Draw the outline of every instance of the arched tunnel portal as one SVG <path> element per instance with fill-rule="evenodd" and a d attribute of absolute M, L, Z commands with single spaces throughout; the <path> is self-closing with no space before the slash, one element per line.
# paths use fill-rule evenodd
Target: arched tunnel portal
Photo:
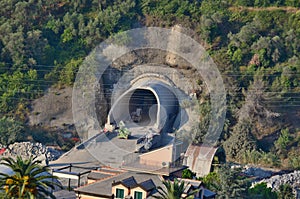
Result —
<path fill-rule="evenodd" d="M 117 124 L 121 121 L 128 122 L 135 122 L 141 126 L 152 126 L 164 132 L 172 132 L 174 127 L 174 123 L 180 111 L 179 102 L 171 87 L 162 82 L 155 80 L 157 81 L 146 81 L 138 86 L 133 86 L 128 90 L 121 95 L 113 104 L 111 109 L 108 115 L 108 123 L 113 124 Z M 134 117 L 136 114 L 141 116 L 139 119 L 135 120 Z"/>

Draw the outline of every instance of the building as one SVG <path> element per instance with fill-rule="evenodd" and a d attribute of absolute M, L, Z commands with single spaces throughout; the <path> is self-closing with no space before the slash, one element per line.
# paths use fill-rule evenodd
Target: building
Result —
<path fill-rule="evenodd" d="M 88 184 L 82 186 L 75 189 L 76 194 L 78 199 L 99 199 L 122 198 L 142 199 L 149 198 L 153 198 L 153 196 L 158 194 L 157 187 L 164 187 L 162 181 L 174 175 L 172 174 L 169 176 L 164 176 L 147 173 L 134 172 L 130 171 L 124 171 L 121 173 L 109 175 L 100 171 L 92 171 L 88 177 Z M 215 198 L 216 194 L 207 189 L 205 189 L 201 181 L 185 179 L 179 179 L 180 181 L 184 181 L 187 185 L 185 190 L 183 196 L 187 194 L 196 189 L 200 190 L 195 194 L 195 198 L 200 199 L 206 199 Z M 173 173 L 176 177 L 177 172 Z"/>
<path fill-rule="evenodd" d="M 136 172 L 129 172 L 125 171 L 121 173 L 100 179 L 94 181 L 94 177 L 92 183 L 89 178 L 89 184 L 79 187 L 75 191 L 78 198 L 83 199 L 118 198 L 134 198 L 138 199 L 147 198 L 156 193 L 156 186 L 162 186 L 162 182 L 163 178 L 158 175 L 149 174 Z M 95 171 L 91 173 L 99 173 L 99 171 Z"/>
<path fill-rule="evenodd" d="M 90 172 L 87 177 L 87 184 L 77 187 L 75 190 L 77 197 L 81 199 L 112 198 L 125 198 L 140 199 L 151 198 L 157 193 L 157 187 L 164 187 L 162 181 L 168 179 L 181 178 L 183 170 L 187 168 L 183 163 L 183 155 L 188 145 L 178 138 L 173 130 L 180 128 L 180 125 L 185 126 L 189 126 L 183 118 L 189 118 L 183 109 L 179 104 L 179 98 L 171 91 L 172 86 L 165 83 L 159 80 L 153 80 L 147 76 L 146 80 L 139 82 L 140 79 L 134 80 L 138 83 L 130 89 L 122 94 L 113 104 L 107 119 L 106 131 L 96 135 L 76 148 L 75 153 L 79 150 L 86 150 L 104 165 L 108 167 L 106 170 L 101 169 Z M 186 164 L 193 170 L 201 168 L 200 173 L 203 174 L 210 171 L 211 161 L 217 149 L 210 151 L 208 158 L 203 162 L 199 161 L 199 157 L 200 151 L 198 147 L 190 145 L 186 153 Z M 188 184 L 184 194 L 187 194 L 194 190 L 199 189 L 199 193 L 195 194 L 195 198 L 214 198 L 216 194 L 204 188 L 202 182 L 181 179 Z M 122 140 L 118 135 L 118 130 L 121 126 L 130 132 L 131 135 Z M 137 107 L 143 109 L 138 115 L 142 117 L 136 121 L 132 116 L 136 116 Z M 112 172 L 117 169 L 119 172 Z"/>
<path fill-rule="evenodd" d="M 199 118 L 193 110 L 192 102 L 188 94 L 178 87 L 179 78 L 172 79 L 167 74 L 177 74 L 175 70 L 166 68 L 164 73 L 158 74 L 152 66 L 143 66 L 143 74 L 131 72 L 136 75 L 127 77 L 122 81 L 122 85 L 114 84 L 114 92 L 111 97 L 111 107 L 108 114 L 104 132 L 91 138 L 76 149 L 79 150 L 85 149 L 104 165 L 113 168 L 123 169 L 121 173 L 114 175 L 108 174 L 101 171 L 93 171 L 88 176 L 88 184 L 79 187 L 75 189 L 78 198 L 84 199 L 107 198 L 128 198 L 139 199 L 150 198 L 157 193 L 157 187 L 163 187 L 162 180 L 167 179 L 182 178 L 181 171 L 187 167 L 182 165 L 183 155 L 188 146 L 188 141 L 179 137 L 178 134 L 179 130 L 188 132 L 193 123 L 192 118 Z M 214 197 L 214 193 L 210 192 L 204 188 L 202 182 L 190 181 L 188 187 L 185 191 L 187 195 L 191 190 L 200 189 L 199 193 L 195 195 L 195 198 L 205 198 Z M 125 127 L 130 136 L 125 136 L 121 140 L 119 135 Z M 210 168 L 211 162 L 209 158 L 204 164 L 208 163 Z M 182 82 L 182 87 L 186 88 L 186 82 Z M 187 164 L 195 159 L 190 160 L 188 155 Z M 188 107 L 183 105 L 188 103 Z M 195 168 L 199 167 L 198 163 Z"/>

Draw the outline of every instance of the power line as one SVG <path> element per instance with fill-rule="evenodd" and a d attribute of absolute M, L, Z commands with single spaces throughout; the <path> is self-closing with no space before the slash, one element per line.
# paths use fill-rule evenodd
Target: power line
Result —
<path fill-rule="evenodd" d="M 298 74 L 298 72 L 296 73 L 287 73 L 281 74 L 283 73 L 277 74 L 222 74 L 221 72 L 221 76 L 226 77 L 252 77 L 256 76 L 267 77 L 273 77 L 290 76 L 296 76 L 296 77 L 300 76 L 300 71 Z M 75 71 L 73 72 L 77 75 L 81 74 L 84 75 L 84 74 L 89 75 L 93 75 L 97 77 L 101 75 L 109 75 L 110 73 L 109 71 L 105 71 L 101 73 L 82 72 L 77 72 Z M 37 70 L 38 69 L 32 69 L 35 70 L 38 72 L 53 72 L 53 70 L 45 70 L 41 69 Z M 169 74 L 169 75 L 173 75 L 173 73 L 169 73 L 165 72 L 167 73 L 163 73 L 164 75 Z M 201 73 L 199 74 L 200 76 L 198 77 L 201 77 Z M 1 67 L 0 69 L 1 71 Z M 158 74 L 160 74 L 159 72 Z M 61 72 L 60 73 L 61 75 Z"/>
<path fill-rule="evenodd" d="M 284 97 L 280 98 L 264 98 L 261 100 L 259 101 L 263 102 L 272 103 L 277 103 L 281 102 L 286 103 L 296 103 L 300 102 L 300 100 L 298 100 L 300 97 Z M 139 101 L 147 101 L 156 100 L 156 97 L 153 95 L 146 94 L 144 95 L 137 95 L 139 96 L 127 95 L 122 97 L 123 100 L 127 100 L 130 101 L 134 100 Z M 23 91 L 15 92 L 14 94 L 18 95 L 18 94 L 22 95 L 23 94 L 44 94 L 44 92 L 40 90 L 37 90 L 33 92 L 27 91 L 21 92 Z M 164 98 L 164 102 L 165 101 L 173 102 L 175 97 L 177 96 L 169 95 L 160 95 L 160 97 Z M 3 98 L 18 98 L 23 99 L 26 97 L 18 96 L 8 96 Z M 151 98 L 151 99 L 149 98 L 150 96 Z M 1 95 L 1 90 L 0 93 Z M 2 94 L 4 93 L 3 91 Z M 33 97 L 35 96 L 30 96 Z M 288 100 L 283 100 L 286 99 Z"/>
<path fill-rule="evenodd" d="M 0 67 L 0 69 L 16 71 L 17 70 L 34 70 L 39 71 L 50 72 L 54 70 L 52 69 L 64 69 L 64 66 L 52 65 L 48 65 L 36 64 L 38 65 L 34 65 L 33 68 L 30 68 L 25 69 L 19 68 L 15 69 L 12 67 Z M 248 74 L 244 74 L 238 71 L 232 70 L 227 70 L 223 71 L 220 71 L 221 74 L 225 76 L 252 76 L 256 75 L 260 76 L 260 75 L 264 76 L 269 74 L 252 74 L 254 75 Z M 283 71 L 279 71 L 278 69 L 274 68 L 261 68 L 258 70 L 254 72 L 272 72 L 283 73 Z M 295 72 L 291 73 L 284 73 L 284 75 L 291 75 L 300 74 L 300 72 Z M 50 69 L 41 69 L 35 68 L 34 67 L 39 66 L 43 67 L 48 68 Z M 124 72 L 125 71 L 131 71 L 128 69 L 121 69 L 120 71 Z M 1 63 L 13 65 L 12 63 L 0 62 Z M 167 72 L 164 74 L 173 74 L 173 72 Z M 101 68 L 93 68 L 98 70 L 100 69 L 102 70 L 103 68 L 99 67 Z M 281 75 L 279 74 L 270 74 L 271 76 L 276 75 Z M 110 72 L 106 70 L 103 72 L 107 73 Z M 231 73 L 229 72 L 237 73 L 239 74 L 230 74 Z M 169 68 L 171 67 L 161 66 L 165 68 Z M 83 72 L 78 72 L 84 74 L 86 74 Z M 90 74 L 89 70 L 87 73 L 88 74 Z M 224 73 L 229 73 L 229 74 L 222 74 Z M 147 66 L 147 64 L 143 64 L 146 66 Z M 156 67 L 160 67 L 158 66 L 153 66 Z M 208 68 L 207 68 L 208 70 L 210 69 Z"/>
<path fill-rule="evenodd" d="M 286 92 L 282 93 L 282 91 L 278 91 L 274 92 L 272 91 L 268 91 L 262 92 L 259 91 L 255 92 L 251 92 L 254 94 L 272 95 L 279 94 L 286 95 L 284 96 L 280 96 L 266 97 L 266 96 L 262 98 L 266 99 L 296 99 L 300 98 L 300 95 L 298 91 L 290 92 Z M 14 89 L 4 88 L 0 88 L 0 93 L 6 93 L 7 91 L 12 92 L 23 94 L 24 93 L 30 93 L 28 94 L 35 93 L 45 93 L 46 95 L 46 90 L 48 89 L 33 89 L 29 91 L 23 91 L 22 88 L 16 90 Z M 139 99 L 137 98 L 145 99 L 142 97 L 147 97 L 152 94 L 143 93 L 136 93 L 136 90 L 135 92 L 129 93 L 127 94 L 130 95 L 130 98 L 134 98 Z M 245 95 L 241 92 L 243 91 L 234 91 L 226 94 L 235 93 L 234 97 L 235 96 L 240 96 L 244 97 L 248 95 L 247 94 Z M 171 94 L 162 93 L 159 95 L 165 98 L 174 98 L 175 93 Z M 108 95 L 115 95 L 116 93 L 116 91 L 102 91 L 104 92 L 99 92 L 99 94 Z M 33 85 L 31 84 L 21 84 L 24 85 Z M 155 96 L 154 95 L 154 94 L 151 95 Z M 46 86 L 48 85 L 43 85 Z"/>

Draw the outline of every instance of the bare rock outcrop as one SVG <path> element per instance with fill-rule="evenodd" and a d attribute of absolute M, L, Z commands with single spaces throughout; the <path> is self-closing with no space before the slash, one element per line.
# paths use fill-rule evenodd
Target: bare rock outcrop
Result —
<path fill-rule="evenodd" d="M 72 103 L 72 97 L 73 87 L 66 87 L 61 89 L 55 88 L 49 88 L 45 95 L 40 98 L 36 99 L 31 105 L 32 109 L 29 118 L 29 126 L 38 126 L 42 127 L 46 129 L 51 129 L 55 130 L 58 129 L 69 130 L 73 130 L 74 122 L 73 118 Z M 106 119 L 107 113 L 107 102 L 103 92 L 102 87 L 99 87 L 96 91 L 96 96 L 97 102 L 96 107 L 98 115 L 98 119 L 100 124 L 104 124 Z"/>
<path fill-rule="evenodd" d="M 62 129 L 69 125 L 73 124 L 72 109 L 72 87 L 67 87 L 63 89 L 49 88 L 45 95 L 40 98 L 36 99 L 31 105 L 32 109 L 31 113 L 29 116 L 29 126 L 42 126 L 48 128 L 53 128 L 58 127 Z"/>

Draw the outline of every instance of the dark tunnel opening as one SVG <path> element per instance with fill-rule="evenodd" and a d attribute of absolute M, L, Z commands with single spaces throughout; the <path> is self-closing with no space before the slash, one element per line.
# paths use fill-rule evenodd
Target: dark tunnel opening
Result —
<path fill-rule="evenodd" d="M 134 93 L 130 96 L 129 105 L 129 110 L 131 115 L 132 115 L 136 114 L 141 116 L 139 120 L 139 118 L 134 122 L 139 122 L 139 125 L 145 125 L 153 124 L 156 122 L 157 118 L 157 114 L 158 108 L 157 104 L 158 104 L 156 97 L 152 91 L 143 89 L 138 89 L 134 91 Z"/>

